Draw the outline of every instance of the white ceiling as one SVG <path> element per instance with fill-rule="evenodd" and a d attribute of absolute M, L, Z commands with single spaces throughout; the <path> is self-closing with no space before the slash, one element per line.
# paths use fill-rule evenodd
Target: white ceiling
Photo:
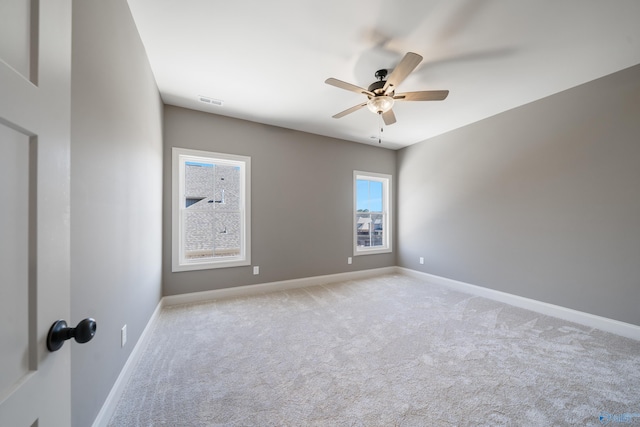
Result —
<path fill-rule="evenodd" d="M 332 77 L 364 87 L 375 81 L 374 72 L 383 68 L 392 69 L 408 50 L 422 55 L 425 59 L 399 87 L 397 92 L 449 89 L 449 97 L 443 102 L 397 102 L 394 109 L 398 122 L 384 129 L 382 146 L 396 150 L 628 67 L 640 63 L 640 0 L 387 0 L 272 0 L 268 1 L 176 0 L 128 0 L 164 103 L 377 146 L 379 117 L 365 108 L 337 120 L 330 116 L 366 100 L 365 96 L 324 84 L 325 79 Z M 206 105 L 198 100 L 200 95 L 224 101 L 223 106 Z"/>

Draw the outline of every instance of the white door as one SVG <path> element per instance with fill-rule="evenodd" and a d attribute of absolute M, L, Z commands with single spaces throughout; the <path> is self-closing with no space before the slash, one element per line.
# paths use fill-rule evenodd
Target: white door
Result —
<path fill-rule="evenodd" d="M 46 339 L 49 328 L 57 318 L 69 321 L 69 270 L 70 212 L 69 189 L 71 26 L 71 0 L 0 0 L 0 426 L 23 427 L 70 426 L 70 344 L 66 343 L 61 350 L 51 353 L 46 349 Z"/>

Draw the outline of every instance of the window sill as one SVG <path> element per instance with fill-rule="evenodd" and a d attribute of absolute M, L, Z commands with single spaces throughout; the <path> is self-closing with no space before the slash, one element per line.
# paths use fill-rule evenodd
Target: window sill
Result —
<path fill-rule="evenodd" d="M 370 250 L 364 249 L 355 251 L 353 255 L 354 256 L 372 255 L 377 254 L 391 253 L 393 252 L 391 248 L 381 248 L 377 249 L 368 249 Z"/>
<path fill-rule="evenodd" d="M 252 265 L 251 264 L 250 260 L 237 260 L 233 261 L 229 261 L 209 262 L 188 263 L 180 265 L 172 264 L 172 272 L 194 271 L 199 270 L 203 270 L 223 268 L 228 268 L 246 266 Z"/>

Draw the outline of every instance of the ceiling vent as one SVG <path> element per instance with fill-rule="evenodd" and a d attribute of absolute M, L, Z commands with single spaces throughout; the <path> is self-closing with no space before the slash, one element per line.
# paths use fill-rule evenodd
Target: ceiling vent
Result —
<path fill-rule="evenodd" d="M 216 99 L 204 96 L 200 96 L 199 94 L 198 99 L 199 101 L 203 103 L 218 106 L 222 106 L 224 101 Z"/>

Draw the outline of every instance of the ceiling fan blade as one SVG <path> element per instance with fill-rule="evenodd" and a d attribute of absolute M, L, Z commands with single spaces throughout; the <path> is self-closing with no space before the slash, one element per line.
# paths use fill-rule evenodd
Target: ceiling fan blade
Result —
<path fill-rule="evenodd" d="M 337 119 L 345 116 L 358 110 L 363 107 L 367 105 L 366 101 L 365 103 L 361 104 L 359 104 L 343 111 L 333 116 L 332 117 Z"/>
<path fill-rule="evenodd" d="M 396 123 L 396 118 L 394 113 L 392 109 L 391 109 L 386 112 L 381 114 L 384 121 L 384 123 L 388 126 L 393 124 Z"/>
<path fill-rule="evenodd" d="M 327 84 L 343 89 L 373 97 L 375 94 L 371 92 L 366 89 L 360 87 L 340 80 L 333 78 L 329 78 L 324 82 Z"/>
<path fill-rule="evenodd" d="M 393 97 L 394 100 L 405 101 L 440 101 L 446 99 L 449 93 L 449 90 L 435 90 L 433 91 L 426 91 L 408 92 L 397 94 Z"/>
<path fill-rule="evenodd" d="M 412 52 L 408 52 L 388 77 L 383 89 L 384 93 L 386 94 L 392 91 L 416 68 L 423 58 L 422 56 Z"/>

